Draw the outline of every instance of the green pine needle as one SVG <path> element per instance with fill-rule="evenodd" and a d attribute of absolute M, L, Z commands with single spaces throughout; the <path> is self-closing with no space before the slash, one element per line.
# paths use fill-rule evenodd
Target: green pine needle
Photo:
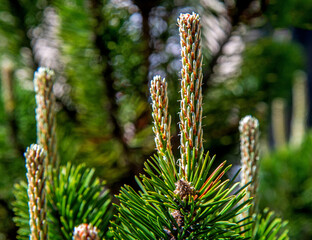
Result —
<path fill-rule="evenodd" d="M 48 220 L 49 238 L 55 240 L 71 240 L 74 228 L 82 223 L 90 223 L 100 230 L 99 235 L 101 238 L 107 235 L 109 222 L 112 216 L 112 208 L 109 193 L 103 186 L 98 179 L 94 177 L 94 170 L 85 167 L 85 165 L 79 165 L 76 167 L 69 164 L 60 168 L 59 176 L 54 176 L 54 188 L 55 192 L 51 192 L 47 195 L 48 199 Z M 24 181 L 15 186 L 14 192 L 16 199 L 14 203 L 14 211 L 16 215 L 14 220 L 19 228 L 18 233 L 18 238 L 24 240 L 29 239 L 30 230 L 29 225 L 27 186 Z"/>

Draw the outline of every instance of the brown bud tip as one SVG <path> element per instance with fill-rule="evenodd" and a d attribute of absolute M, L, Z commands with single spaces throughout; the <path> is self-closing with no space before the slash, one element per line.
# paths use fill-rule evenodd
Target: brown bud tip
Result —
<path fill-rule="evenodd" d="M 181 13 L 178 19 L 178 22 L 184 23 L 186 26 L 186 27 L 190 29 L 192 26 L 192 22 L 198 22 L 200 19 L 199 15 L 193 12 L 192 14 L 187 13 L 183 14 Z"/>
<path fill-rule="evenodd" d="M 259 123 L 257 119 L 256 118 L 249 115 L 247 116 L 246 116 L 242 119 L 241 120 L 239 124 L 239 129 L 242 134 L 246 128 L 251 128 L 255 129 L 259 128 Z"/>
<path fill-rule="evenodd" d="M 176 210 L 171 213 L 171 214 L 176 221 L 179 227 L 183 226 L 184 222 L 184 217 L 179 210 Z"/>
<path fill-rule="evenodd" d="M 196 192 L 193 186 L 191 186 L 191 183 L 182 179 L 175 183 L 176 188 L 174 192 L 174 194 L 178 195 L 182 200 L 184 200 L 188 198 L 188 196 L 194 196 Z"/>
<path fill-rule="evenodd" d="M 33 170 L 33 173 L 38 170 L 39 170 L 40 167 L 42 167 L 44 161 L 45 155 L 44 149 L 39 145 L 37 144 L 32 144 L 26 151 L 24 154 L 24 155 L 26 159 L 26 163 L 28 163 L 30 164 L 29 171 Z"/>
<path fill-rule="evenodd" d="M 90 224 L 83 223 L 85 224 L 80 224 L 80 225 L 74 228 L 73 239 L 74 240 L 100 240 L 99 236 L 98 235 L 98 231 L 96 227 L 94 225 L 94 227 Z"/>

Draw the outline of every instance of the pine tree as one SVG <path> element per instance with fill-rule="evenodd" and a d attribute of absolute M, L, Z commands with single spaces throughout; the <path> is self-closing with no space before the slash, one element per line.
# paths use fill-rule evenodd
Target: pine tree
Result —
<path fill-rule="evenodd" d="M 181 14 L 178 20 L 180 31 L 182 54 L 180 117 L 180 157 L 176 162 L 172 152 L 170 141 L 170 116 L 168 116 L 168 103 L 166 81 L 159 76 L 155 76 L 151 83 L 151 93 L 154 124 L 155 141 L 157 153 L 153 158 L 145 163 L 145 174 L 136 179 L 142 190 L 137 193 L 130 187 L 125 185 L 118 197 L 121 203 L 117 208 L 118 213 L 116 217 L 121 224 L 114 224 L 112 230 L 116 239 L 257 239 L 288 239 L 287 230 L 282 230 L 287 223 L 276 217 L 266 209 L 263 214 L 258 214 L 256 206 L 256 195 L 258 183 L 259 157 L 259 124 L 257 119 L 247 116 L 241 121 L 240 128 L 241 136 L 242 176 L 241 188 L 231 195 L 238 183 L 233 184 L 233 180 L 221 180 L 231 166 L 225 166 L 226 162 L 222 163 L 209 175 L 214 158 L 210 158 L 208 153 L 204 156 L 202 144 L 203 134 L 201 127 L 202 117 L 202 98 L 201 87 L 202 73 L 201 69 L 202 65 L 200 39 L 200 28 L 199 15 L 194 14 Z"/>
<path fill-rule="evenodd" d="M 98 234 L 101 238 L 107 233 L 108 225 L 112 212 L 109 193 L 104 187 L 100 180 L 94 177 L 94 170 L 88 168 L 83 165 L 74 166 L 69 163 L 65 166 L 59 167 L 57 161 L 56 135 L 55 132 L 55 99 L 52 92 L 53 78 L 54 73 L 49 69 L 43 68 L 39 68 L 34 77 L 34 83 L 37 105 L 36 112 L 38 145 L 33 145 L 25 152 L 27 170 L 28 186 L 23 181 L 15 186 L 15 191 L 16 201 L 14 202 L 15 220 L 18 227 L 19 239 L 29 239 L 30 235 L 32 240 L 59 239 L 64 239 L 71 240 L 74 233 L 74 228 L 80 224 L 90 224 L 102 230 Z"/>
<path fill-rule="evenodd" d="M 70 163 L 65 166 L 59 166 L 56 143 L 55 125 L 55 99 L 52 92 L 53 71 L 46 68 L 39 68 L 34 77 L 36 97 L 37 144 L 29 147 L 25 153 L 28 185 L 24 181 L 15 187 L 16 200 L 14 204 L 20 239 L 64 239 L 71 240 L 111 238 L 118 239 L 223 239 L 288 239 L 287 230 L 283 230 L 286 224 L 266 209 L 263 214 L 259 214 L 256 205 L 259 162 L 259 125 L 258 120 L 249 116 L 243 119 L 240 126 L 241 136 L 242 174 L 242 183 L 235 182 L 238 173 L 231 179 L 226 179 L 226 174 L 231 167 L 224 161 L 212 170 L 215 157 L 210 158 L 209 153 L 204 154 L 203 143 L 202 116 L 202 65 L 200 19 L 198 14 L 191 14 L 181 14 L 178 20 L 179 25 L 182 62 L 181 78 L 180 123 L 180 155 L 177 160 L 173 154 L 170 131 L 171 119 L 168 110 L 167 82 L 159 76 L 155 76 L 151 82 L 152 113 L 154 124 L 155 141 L 157 154 L 145 163 L 145 173 L 135 178 L 141 189 L 138 193 L 129 186 L 124 186 L 117 197 L 121 202 L 116 207 L 115 219 L 112 219 L 112 210 L 109 194 L 100 181 L 92 176 L 95 171 L 82 165 L 74 166 Z"/>
<path fill-rule="evenodd" d="M 210 158 L 208 153 L 204 154 L 202 142 L 203 138 L 203 132 L 201 127 L 202 119 L 202 64 L 200 26 L 200 20 L 198 14 L 181 14 L 178 20 L 179 25 L 182 53 L 182 70 L 180 112 L 180 158 L 176 161 L 172 153 L 170 142 L 170 122 L 167 109 L 166 81 L 157 75 L 152 81 L 150 90 L 152 98 L 152 104 L 154 123 L 155 141 L 158 152 L 153 158 L 145 163 L 145 174 L 136 179 L 142 190 L 137 193 L 129 186 L 123 187 L 118 197 L 121 206 L 117 206 L 118 213 L 117 217 L 119 224 L 114 224 L 113 232 L 116 239 L 243 239 L 240 229 L 244 223 L 240 220 L 236 221 L 235 217 L 248 208 L 250 200 L 242 201 L 247 192 L 242 187 L 235 194 L 231 194 L 239 184 L 230 179 L 224 180 L 222 178 L 231 166 L 226 166 L 225 160 L 213 172 L 211 168 L 215 158 Z"/>

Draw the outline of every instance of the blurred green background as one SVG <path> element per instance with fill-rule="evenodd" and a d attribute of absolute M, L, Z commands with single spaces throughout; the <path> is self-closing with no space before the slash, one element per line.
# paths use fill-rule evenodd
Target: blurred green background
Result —
<path fill-rule="evenodd" d="M 16 228 L 12 221 L 12 189 L 14 184 L 25 178 L 23 151 L 36 139 L 35 102 L 32 80 L 34 71 L 40 66 L 48 66 L 56 71 L 56 81 L 53 89 L 57 100 L 57 130 L 59 154 L 63 164 L 69 161 L 77 164 L 83 162 L 96 169 L 97 176 L 106 181 L 112 194 L 117 194 L 121 185 L 129 184 L 135 187 L 134 176 L 142 171 L 144 161 L 155 152 L 150 103 L 148 90 L 150 80 L 156 74 L 166 77 L 169 87 L 169 110 L 172 117 L 172 144 L 178 154 L 179 139 L 177 130 L 179 101 L 180 55 L 179 35 L 176 20 L 180 13 L 193 12 L 200 13 L 202 26 L 202 49 L 204 57 L 203 74 L 204 116 L 203 120 L 205 147 L 221 161 L 228 159 L 237 169 L 239 164 L 239 147 L 238 122 L 244 115 L 251 114 L 258 118 L 261 126 L 262 160 L 260 195 L 260 209 L 268 206 L 289 222 L 291 239 L 312 240 L 312 151 L 311 147 L 312 135 L 307 131 L 311 123 L 311 116 L 312 54 L 312 1 L 300 0 L 259 0 L 255 1 L 247 0 L 219 1 L 215 0 L 105 0 L 0 0 L 0 60 L 1 74 L 0 133 L 0 239 L 16 239 Z"/>

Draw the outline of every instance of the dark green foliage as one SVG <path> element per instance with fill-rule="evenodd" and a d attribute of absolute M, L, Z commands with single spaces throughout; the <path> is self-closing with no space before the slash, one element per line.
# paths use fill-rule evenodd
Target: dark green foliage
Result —
<path fill-rule="evenodd" d="M 251 231 L 253 240 L 287 240 L 289 239 L 288 234 L 288 229 L 285 229 L 285 226 L 289 223 L 286 221 L 284 221 L 280 218 L 276 217 L 274 212 L 266 208 L 263 213 L 263 214 L 258 213 L 255 217 L 256 218 L 254 224 L 253 230 Z"/>
<path fill-rule="evenodd" d="M 88 166 L 97 168 L 95 175 L 104 178 L 114 192 L 119 191 L 119 186 L 133 178 L 133 173 L 139 172 L 142 162 L 154 151 L 149 104 L 146 96 L 147 68 L 150 57 L 161 57 L 162 61 L 150 66 L 150 73 L 155 70 L 167 72 L 171 108 L 173 113 L 178 106 L 178 94 L 175 90 L 178 84 L 176 66 L 177 56 L 167 51 L 169 44 L 177 36 L 176 21 L 177 13 L 191 3 L 197 11 L 197 1 L 159 1 L 147 20 L 155 27 L 148 32 L 154 34 L 158 27 L 155 15 L 166 25 L 166 30 L 159 36 L 152 35 L 150 42 L 150 52 L 145 48 L 146 44 L 140 24 L 134 25 L 131 19 L 140 14 L 140 9 L 119 7 L 108 1 L 102 1 L 103 7 L 99 9 L 104 19 L 99 32 L 103 43 L 109 50 L 108 54 L 101 54 L 94 41 L 94 27 L 96 23 L 90 10 L 89 1 L 63 0 L 44 1 L 40 0 L 0 0 L 0 61 L 8 56 L 14 63 L 15 96 L 16 100 L 15 115 L 18 125 L 18 140 L 25 147 L 35 141 L 34 99 L 31 84 L 31 79 L 37 63 L 34 58 L 35 51 L 30 44 L 33 30 L 42 23 L 44 11 L 49 4 L 57 13 L 60 21 L 58 47 L 60 51 L 59 61 L 63 69 L 57 73 L 61 81 L 66 80 L 67 92 L 58 99 L 58 143 L 60 158 L 64 165 L 68 160 L 77 164 L 83 162 Z M 269 1 L 266 14 L 272 23 L 262 20 L 257 26 L 259 31 L 269 35 L 268 39 L 248 43 L 240 75 L 221 83 L 209 85 L 208 91 L 204 92 L 205 103 L 203 124 L 204 130 L 209 136 L 205 139 L 204 146 L 214 146 L 211 150 L 223 159 L 226 154 L 233 159 L 233 147 L 237 142 L 237 125 L 239 118 L 247 113 L 255 115 L 261 122 L 262 128 L 266 127 L 269 113 L 263 111 L 275 96 L 283 96 L 289 99 L 293 71 L 302 68 L 302 52 L 291 42 L 282 42 L 269 38 L 274 30 L 270 26 L 290 26 L 309 27 L 310 0 L 288 0 L 286 1 Z M 0 118 L 0 198 L 10 204 L 12 197 L 11 187 L 25 175 L 24 162 L 21 154 L 16 153 L 15 146 L 8 141 L 8 124 L 4 118 Z M 300 187 L 285 180 L 287 176 L 281 178 L 275 177 L 277 190 L 293 188 L 297 190 L 294 194 L 300 200 L 291 202 L 289 194 L 275 195 L 271 184 L 265 184 L 268 188 L 266 196 L 272 196 L 275 211 L 282 205 L 282 209 L 290 209 L 289 202 L 296 208 L 298 222 L 294 224 L 291 233 L 295 234 L 303 228 L 303 232 L 310 231 L 310 217 L 305 213 L 311 201 L 311 180 L 302 180 Z M 123 142 L 114 135 L 109 108 L 112 99 L 117 103 L 116 117 L 126 139 L 125 144 L 128 148 L 128 152 L 123 151 Z M 107 68 L 107 63 L 112 63 L 113 88 L 115 92 L 114 98 L 108 97 L 105 83 L 101 77 L 101 71 Z M 3 212 L 0 207 L 0 231 L 7 235 L 7 209 Z M 26 201 L 19 207 L 25 208 L 24 217 L 28 215 Z M 19 233 L 25 237 L 28 229 L 20 228 Z M 1 97 L 0 116 L 5 116 Z M 299 165 L 302 159 L 292 155 L 293 159 Z M 292 178 L 298 174 L 292 169 L 288 169 Z M 210 59 L 206 46 L 203 46 L 204 55 Z M 173 131 L 173 141 L 177 143 L 177 131 Z M 211 82 L 212 78 L 204 78 L 204 84 Z M 173 123 L 177 120 L 177 114 L 172 113 Z M 68 114 L 66 106 L 73 111 L 73 115 Z M 286 173 L 276 169 L 274 174 Z M 205 70 L 209 65 L 209 61 L 205 60 Z M 22 184 L 17 189 L 22 190 L 26 186 Z M 16 191 L 18 198 L 22 198 L 21 193 Z M 294 219 L 284 215 L 285 219 Z M 295 167 L 301 171 L 302 166 Z M 267 206 L 272 201 L 267 200 Z M 60 230 L 58 235 L 64 235 Z"/>
<path fill-rule="evenodd" d="M 233 195 L 230 193 L 238 186 L 229 180 L 222 181 L 221 177 L 229 170 L 230 166 L 224 168 L 225 162 L 221 164 L 211 174 L 209 170 L 213 162 L 207 154 L 204 160 L 202 155 L 201 157 L 196 172 L 190 173 L 189 178 L 194 186 L 196 195 L 192 196 L 188 195 L 186 199 L 181 199 L 179 195 L 175 192 L 176 187 L 175 183 L 180 179 L 173 159 L 172 159 L 168 153 L 165 157 L 157 156 L 145 163 L 145 171 L 148 176 L 141 174 L 141 180 L 137 179 L 142 191 L 137 194 L 129 185 L 122 189 L 119 197 L 121 204 L 117 208 L 119 213 L 117 217 L 121 223 L 119 226 L 115 225 L 114 234 L 117 239 L 172 239 L 214 239 L 243 239 L 238 230 L 239 230 L 243 223 L 234 221 L 235 217 L 248 208 L 249 201 L 240 203 L 246 192 L 242 188 Z M 179 223 L 180 219 L 183 223 Z M 180 224 L 183 224 L 183 229 Z"/>
<path fill-rule="evenodd" d="M 109 193 L 103 186 L 99 179 L 94 177 L 94 170 L 86 168 L 85 165 L 79 165 L 75 167 L 68 163 L 67 166 L 61 166 L 59 176 L 54 176 L 54 188 L 49 183 L 48 187 L 50 190 L 47 195 L 48 199 L 48 224 L 49 238 L 57 240 L 71 240 L 74 227 L 82 223 L 90 223 L 100 229 L 99 236 L 102 237 L 107 236 L 108 224 L 112 216 L 112 208 Z M 25 182 L 15 185 L 15 192 L 16 200 L 14 203 L 14 210 L 16 214 L 15 222 L 19 227 L 19 239 L 29 239 L 30 230 L 29 225 L 27 186 Z"/>
<path fill-rule="evenodd" d="M 273 99 L 278 97 L 287 99 L 291 99 L 291 90 L 295 72 L 304 67 L 304 60 L 302 56 L 302 49 L 297 45 L 288 41 L 271 38 L 264 38 L 256 42 L 256 44 L 250 44 L 245 51 L 244 55 L 246 63 L 243 65 L 240 84 L 242 92 L 247 95 L 254 91 L 258 95 L 259 99 L 265 99 L 266 103 L 271 103 Z M 249 63 L 249 59 L 253 59 L 252 65 Z M 275 90 L 279 88 L 279 92 Z"/>
<path fill-rule="evenodd" d="M 272 24 L 277 27 L 296 27 L 312 29 L 312 18 L 310 13 L 312 10 L 312 5 L 310 1 L 302 0 L 286 0 L 282 1 L 274 0 L 269 2 L 268 9 L 266 13 Z"/>
<path fill-rule="evenodd" d="M 215 147 L 210 151 L 223 153 L 227 149 L 232 149 L 232 146 L 237 143 L 237 119 L 249 114 L 255 116 L 261 123 L 260 128 L 263 136 L 268 132 L 268 120 L 270 116 L 270 106 L 274 98 L 285 98 L 287 102 L 291 102 L 292 86 L 295 72 L 300 69 L 304 69 L 304 59 L 302 49 L 294 43 L 286 40 L 280 40 L 270 37 L 259 39 L 255 42 L 247 43 L 246 48 L 243 54 L 243 62 L 239 76 L 228 80 L 211 87 L 203 102 L 207 103 L 204 108 L 204 113 L 207 117 L 203 119 L 204 131 L 209 133 L 209 137 L 206 141 L 206 145 Z M 232 156 L 226 156 L 227 159 Z"/>
<path fill-rule="evenodd" d="M 105 179 L 110 186 L 130 172 L 129 166 L 134 162 L 141 162 L 145 154 L 153 152 L 153 148 L 151 135 L 152 131 L 149 124 L 149 106 L 146 95 L 147 89 L 147 79 L 143 53 L 144 49 L 141 37 L 140 28 L 131 23 L 129 8 L 109 2 L 95 1 L 101 3 L 98 9 L 91 9 L 92 1 L 70 1 L 58 0 L 53 3 L 61 20 L 60 37 L 63 43 L 60 49 L 63 59 L 66 59 L 66 67 L 63 73 L 71 87 L 70 98 L 77 111 L 77 121 L 71 127 L 72 135 L 79 139 L 76 143 L 77 155 L 75 162 L 88 162 L 89 166 L 96 167 L 98 175 Z M 100 13 L 100 18 L 96 19 L 94 15 Z M 130 131 L 130 135 L 125 134 Z M 65 121 L 69 119 L 61 119 Z"/>
<path fill-rule="evenodd" d="M 13 195 L 14 193 L 16 199 L 13 203 L 14 208 L 13 209 L 16 215 L 17 216 L 13 219 L 16 224 L 18 228 L 18 234 L 17 238 L 20 239 L 25 239 L 23 240 L 29 239 L 30 232 L 29 219 L 28 201 L 27 188 L 27 184 L 25 181 L 21 181 L 19 184 L 15 184 Z"/>
<path fill-rule="evenodd" d="M 14 182 L 23 179 L 25 171 L 25 162 L 22 156 L 19 154 L 18 149 L 12 146 L 12 142 L 9 136 L 12 134 L 6 123 L 7 119 L 4 113 L 3 105 L 4 105 L 2 97 L 0 100 L 0 116 L 0 146 L 1 144 L 0 153 L 0 159 L 1 157 L 0 166 L 0 194 L 1 198 L 8 198 L 12 197 L 12 192 L 11 192 Z M 18 142 L 23 143 L 22 146 L 25 146 L 25 151 L 27 146 L 36 141 L 35 140 L 35 113 L 34 109 L 35 103 L 34 94 L 32 91 L 26 90 L 14 78 L 14 83 L 15 87 L 14 96 L 15 94 L 17 105 L 14 114 L 17 124 L 17 130 L 20 134 L 18 137 Z M 18 103 L 24 103 L 22 104 L 17 104 Z"/>
<path fill-rule="evenodd" d="M 261 181 L 259 193 L 260 193 L 260 207 L 269 206 L 273 209 L 285 219 L 289 219 L 289 234 L 292 239 L 299 239 L 306 240 L 311 239 L 312 235 L 311 223 L 312 221 L 312 186 L 311 188 L 312 179 L 311 175 L 312 169 L 312 153 L 311 151 L 312 137 L 311 133 L 308 133 L 300 148 L 294 148 L 290 146 L 279 150 L 265 157 L 262 162 Z"/>

